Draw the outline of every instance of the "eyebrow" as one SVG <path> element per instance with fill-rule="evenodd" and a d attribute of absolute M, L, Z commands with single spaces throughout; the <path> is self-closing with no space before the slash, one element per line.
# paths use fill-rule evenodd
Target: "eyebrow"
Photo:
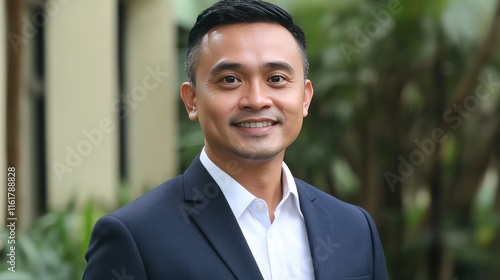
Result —
<path fill-rule="evenodd" d="M 243 68 L 244 68 L 243 64 L 234 62 L 221 62 L 217 64 L 210 70 L 209 75 L 212 77 L 217 76 L 219 73 L 230 70 L 239 70 Z M 291 75 L 295 74 L 295 72 L 292 66 L 288 63 L 284 61 L 271 61 L 273 62 L 268 62 L 263 65 L 264 70 L 265 69 L 276 70 L 281 70 L 286 72 Z"/>
<path fill-rule="evenodd" d="M 286 72 L 291 75 L 295 74 L 295 72 L 292 66 L 288 63 L 284 61 L 276 61 L 272 62 L 269 62 L 264 64 L 264 68 L 266 69 L 277 70 L 281 70 Z"/>
<path fill-rule="evenodd" d="M 216 76 L 220 73 L 224 71 L 231 70 L 237 70 L 243 68 L 243 65 L 239 63 L 234 63 L 222 62 L 217 64 L 210 70 L 209 74 L 211 77 Z"/>

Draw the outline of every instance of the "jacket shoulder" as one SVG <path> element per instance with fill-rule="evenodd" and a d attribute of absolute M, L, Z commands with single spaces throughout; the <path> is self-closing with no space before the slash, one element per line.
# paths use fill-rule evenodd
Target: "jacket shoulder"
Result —
<path fill-rule="evenodd" d="M 183 180 L 182 176 L 177 176 L 161 184 L 135 199 L 124 206 L 108 214 L 110 216 L 117 218 L 125 224 L 157 218 L 161 213 L 165 213 L 165 210 L 181 203 L 184 201 L 184 197 Z"/>
<path fill-rule="evenodd" d="M 313 200 L 315 205 L 319 206 L 326 213 L 336 222 L 340 222 L 344 224 L 349 224 L 361 228 L 376 228 L 371 215 L 366 210 L 361 207 L 341 200 L 309 184 L 299 179 L 295 179 L 300 196 L 301 192 L 305 196 L 299 199 L 308 199 Z"/>
<path fill-rule="evenodd" d="M 360 207 L 341 200 L 299 179 L 295 178 L 297 186 L 307 198 L 315 201 L 316 203 L 321 205 L 326 210 L 333 210 L 340 211 L 338 210 L 348 211 L 352 211 L 359 212 Z"/>

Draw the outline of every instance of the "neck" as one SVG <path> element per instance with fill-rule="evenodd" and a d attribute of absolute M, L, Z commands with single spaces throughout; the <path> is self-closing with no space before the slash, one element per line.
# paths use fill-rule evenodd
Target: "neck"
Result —
<path fill-rule="evenodd" d="M 270 219 L 274 221 L 274 211 L 281 200 L 283 195 L 281 175 L 282 177 L 282 164 L 284 152 L 269 160 L 263 161 L 251 161 L 243 159 L 231 160 L 224 160 L 211 155 L 207 151 L 207 156 L 220 168 L 228 174 L 252 194 L 256 197 L 265 200 L 268 207 Z"/>

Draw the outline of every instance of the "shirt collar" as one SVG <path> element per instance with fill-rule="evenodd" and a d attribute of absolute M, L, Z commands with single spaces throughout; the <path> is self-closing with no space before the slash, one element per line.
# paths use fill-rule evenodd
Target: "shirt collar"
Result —
<path fill-rule="evenodd" d="M 206 154 L 205 148 L 203 148 L 200 155 L 200 160 L 209 173 L 213 178 L 220 188 L 229 204 L 229 205 L 237 220 L 247 208 L 247 207 L 257 198 L 230 176 L 216 165 L 212 161 Z M 279 207 L 290 195 L 294 202 L 295 207 L 303 219 L 303 215 L 300 209 L 299 198 L 297 189 L 294 178 L 286 164 L 282 161 L 282 176 L 283 198 L 278 207 Z"/>
<path fill-rule="evenodd" d="M 204 147 L 200 155 L 200 160 L 209 173 L 213 178 L 220 188 L 229 204 L 230 207 L 235 217 L 238 219 L 245 210 L 256 197 L 253 195 L 240 184 L 225 172 L 212 162 L 205 152 L 205 148 Z"/>
<path fill-rule="evenodd" d="M 295 179 L 294 178 L 291 172 L 285 162 L 282 162 L 282 174 L 283 198 L 282 202 L 286 200 L 290 195 L 294 201 L 295 207 L 303 219 L 303 217 L 304 217 L 302 213 L 300 208 L 299 197 Z"/>

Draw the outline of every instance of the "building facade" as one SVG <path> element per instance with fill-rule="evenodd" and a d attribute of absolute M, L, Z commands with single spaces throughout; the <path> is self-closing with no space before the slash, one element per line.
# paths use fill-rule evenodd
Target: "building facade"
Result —
<path fill-rule="evenodd" d="M 14 165 L 16 169 L 16 209 L 21 227 L 26 227 L 39 215 L 48 210 L 63 210 L 71 201 L 81 206 L 90 201 L 112 208 L 117 207 L 119 187 L 127 188 L 132 198 L 177 174 L 177 110 L 178 98 L 176 44 L 176 29 L 172 1 L 168 0 L 52 0 L 42 1 L 34 0 L 18 1 L 2 0 L 0 6 L 0 30 L 0 130 L 4 136 L 0 142 L 6 148 L 0 152 L 5 160 L 0 163 L 2 170 Z M 5 218 L 7 192 L 3 191 L 0 195 L 0 212 Z M 21 77 L 15 88 L 8 82 L 16 72 Z M 12 12 L 16 1 L 23 13 L 16 15 Z M 19 117 L 16 125 L 7 123 L 13 114 Z M 17 146 L 6 141 L 15 133 Z M 19 100 L 18 106 L 7 106 L 12 98 Z M 4 183 L 7 179 L 5 171 L 0 176 Z"/>

